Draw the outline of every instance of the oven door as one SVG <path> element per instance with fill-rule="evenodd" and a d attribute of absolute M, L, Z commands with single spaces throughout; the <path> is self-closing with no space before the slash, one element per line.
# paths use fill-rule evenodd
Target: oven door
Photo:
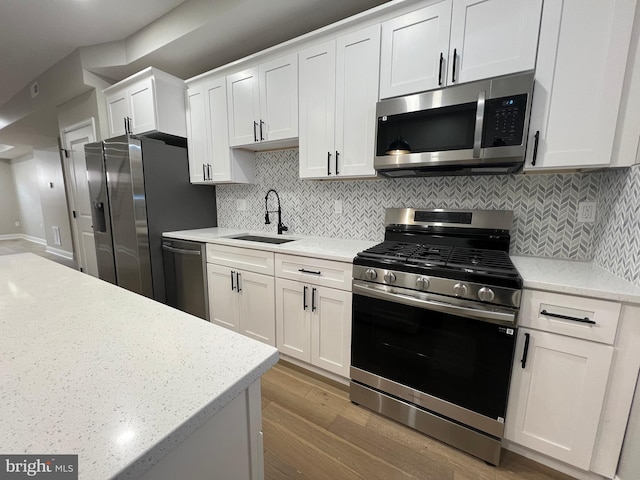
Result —
<path fill-rule="evenodd" d="M 353 280 L 352 380 L 409 402 L 430 411 L 497 437 L 502 437 L 516 336 L 515 322 L 517 311 L 484 306 L 484 310 L 471 307 L 472 302 L 382 285 Z"/>

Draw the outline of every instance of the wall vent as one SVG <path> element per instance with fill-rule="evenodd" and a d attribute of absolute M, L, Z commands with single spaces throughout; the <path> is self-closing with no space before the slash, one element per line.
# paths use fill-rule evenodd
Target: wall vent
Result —
<path fill-rule="evenodd" d="M 61 246 L 60 228 L 57 226 L 52 226 L 53 235 L 53 239 L 54 245 Z"/>

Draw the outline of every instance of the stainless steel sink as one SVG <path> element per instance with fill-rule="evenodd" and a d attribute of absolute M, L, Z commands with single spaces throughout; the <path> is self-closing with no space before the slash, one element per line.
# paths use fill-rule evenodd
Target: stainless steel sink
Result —
<path fill-rule="evenodd" d="M 232 239 L 240 240 L 258 242 L 274 244 L 281 244 L 293 241 L 296 239 L 279 238 L 275 237 L 269 237 L 253 235 L 239 235 L 241 236 L 231 237 Z"/>

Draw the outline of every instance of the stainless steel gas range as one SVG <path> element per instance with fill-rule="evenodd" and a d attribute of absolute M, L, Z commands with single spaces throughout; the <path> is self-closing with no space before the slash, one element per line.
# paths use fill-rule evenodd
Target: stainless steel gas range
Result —
<path fill-rule="evenodd" d="M 513 213 L 509 211 L 468 210 L 424 210 L 407 208 L 386 210 L 384 242 L 358 254 L 354 260 L 353 281 L 353 319 L 350 397 L 352 401 L 403 423 L 496 465 L 499 463 L 521 295 L 522 281 L 508 254 Z"/>

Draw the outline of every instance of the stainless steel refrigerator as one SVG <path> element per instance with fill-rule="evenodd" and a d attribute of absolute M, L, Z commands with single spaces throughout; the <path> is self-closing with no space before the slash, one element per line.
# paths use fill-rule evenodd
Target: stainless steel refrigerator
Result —
<path fill-rule="evenodd" d="M 215 187 L 192 185 L 189 180 L 188 161 L 186 142 L 178 137 L 171 137 L 171 143 L 156 139 L 124 135 L 107 140 L 86 145 L 85 150 L 99 277 L 129 290 L 166 303 L 161 234 L 168 231 L 217 226 Z"/>

